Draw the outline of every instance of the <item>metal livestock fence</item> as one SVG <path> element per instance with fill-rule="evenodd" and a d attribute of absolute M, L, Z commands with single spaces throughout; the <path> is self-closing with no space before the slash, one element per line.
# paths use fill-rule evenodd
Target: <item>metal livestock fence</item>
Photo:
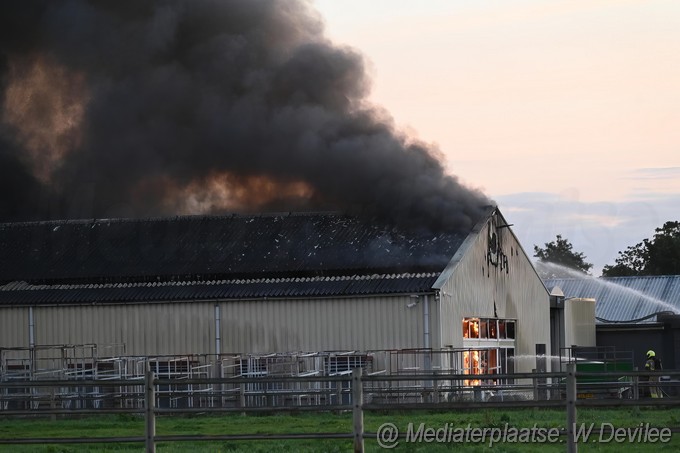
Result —
<path fill-rule="evenodd" d="M 559 434 L 566 437 L 567 451 L 577 451 L 574 431 L 577 407 L 680 406 L 678 371 L 664 371 L 662 380 L 655 380 L 660 374 L 636 371 L 600 372 L 577 371 L 576 363 L 568 364 L 566 372 L 474 375 L 474 386 L 470 382 L 471 375 L 446 372 L 428 372 L 405 374 L 389 374 L 370 372 L 363 368 L 355 368 L 330 375 L 262 376 L 252 375 L 227 378 L 191 378 L 173 379 L 166 374 L 160 378 L 150 366 L 140 379 L 16 380 L 0 382 L 0 417 L 56 416 L 76 416 L 90 414 L 143 414 L 146 426 L 144 435 L 130 437 L 0 438 L 0 444 L 53 444 L 143 442 L 148 452 L 155 452 L 157 442 L 305 439 L 353 439 L 354 451 L 364 451 L 364 439 L 375 439 L 377 434 L 364 431 L 363 414 L 370 411 L 441 410 L 542 407 L 566 408 L 566 427 Z M 348 411 L 353 415 L 353 431 L 344 433 L 309 433 L 218 435 L 156 435 L 156 416 L 173 414 L 264 413 L 301 412 Z M 645 397 L 653 387 L 663 398 Z"/>

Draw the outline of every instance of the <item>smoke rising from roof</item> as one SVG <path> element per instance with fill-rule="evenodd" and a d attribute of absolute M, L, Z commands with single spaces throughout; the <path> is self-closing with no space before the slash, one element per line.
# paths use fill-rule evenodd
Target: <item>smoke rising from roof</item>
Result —
<path fill-rule="evenodd" d="M 29 2 L 9 0 L 0 5 L 0 221 L 69 218 L 140 216 L 203 212 L 314 209 L 336 209 L 382 219 L 407 227 L 460 230 L 469 229 L 490 202 L 481 192 L 464 187 L 455 177 L 446 174 L 435 148 L 413 140 L 398 131 L 389 115 L 366 101 L 370 86 L 361 54 L 325 39 L 322 20 L 305 0 L 174 0 L 142 2 L 136 0 L 111 2 L 39 0 Z"/>

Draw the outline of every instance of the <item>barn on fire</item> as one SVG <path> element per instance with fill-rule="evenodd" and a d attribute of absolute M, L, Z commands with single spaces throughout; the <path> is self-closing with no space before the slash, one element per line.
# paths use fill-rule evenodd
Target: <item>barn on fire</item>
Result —
<path fill-rule="evenodd" d="M 209 374 L 225 373 L 228 358 L 241 357 L 235 366 L 243 367 L 248 359 L 291 355 L 324 357 L 326 367 L 344 357 L 349 362 L 394 371 L 396 367 L 450 370 L 468 373 L 527 371 L 537 367 L 537 360 L 512 360 L 516 357 L 550 353 L 550 295 L 498 207 L 489 207 L 484 217 L 469 232 L 430 234 L 402 231 L 335 213 L 302 213 L 181 217 L 135 220 L 127 219 L 29 222 L 0 224 L 0 349 L 3 373 L 62 367 L 77 369 L 109 369 L 123 357 L 163 357 L 166 365 L 177 357 L 192 357 L 192 366 L 213 367 Z"/>

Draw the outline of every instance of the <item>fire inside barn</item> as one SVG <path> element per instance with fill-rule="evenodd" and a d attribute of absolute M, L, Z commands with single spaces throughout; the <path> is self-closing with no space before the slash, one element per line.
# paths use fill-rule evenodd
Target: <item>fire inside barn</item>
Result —
<path fill-rule="evenodd" d="M 9 223 L 0 225 L 0 323 L 1 375 L 62 376 L 72 374 L 133 375 L 142 371 L 142 363 L 150 361 L 159 373 L 214 376 L 320 372 L 333 373 L 361 366 L 376 372 L 402 372 L 406 370 L 446 370 L 470 374 L 501 373 L 551 368 L 544 357 L 551 354 L 549 294 L 507 222 L 496 207 L 489 207 L 486 216 L 467 233 L 424 234 L 388 228 L 336 213 L 194 216 L 137 220 L 92 220 Z"/>

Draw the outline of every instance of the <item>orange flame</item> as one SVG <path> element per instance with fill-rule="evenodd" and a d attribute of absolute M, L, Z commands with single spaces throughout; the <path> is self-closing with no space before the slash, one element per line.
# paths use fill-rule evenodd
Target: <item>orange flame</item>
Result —
<path fill-rule="evenodd" d="M 481 369 L 479 365 L 479 351 L 463 351 L 464 365 L 464 374 L 481 374 Z M 475 385 L 481 385 L 481 381 L 477 379 L 472 379 L 468 380 L 464 380 L 464 385 L 468 386 Z"/>
<path fill-rule="evenodd" d="M 230 173 L 223 172 L 214 174 L 205 180 L 191 182 L 181 187 L 169 179 L 147 179 L 136 190 L 137 195 L 142 197 L 146 194 L 159 195 L 165 200 L 163 211 L 188 214 L 196 214 L 216 212 L 256 212 L 260 210 L 270 208 L 275 209 L 277 201 L 283 200 L 288 201 L 298 199 L 301 203 L 314 197 L 314 191 L 308 184 L 298 181 L 280 181 L 264 176 L 236 176 Z"/>

